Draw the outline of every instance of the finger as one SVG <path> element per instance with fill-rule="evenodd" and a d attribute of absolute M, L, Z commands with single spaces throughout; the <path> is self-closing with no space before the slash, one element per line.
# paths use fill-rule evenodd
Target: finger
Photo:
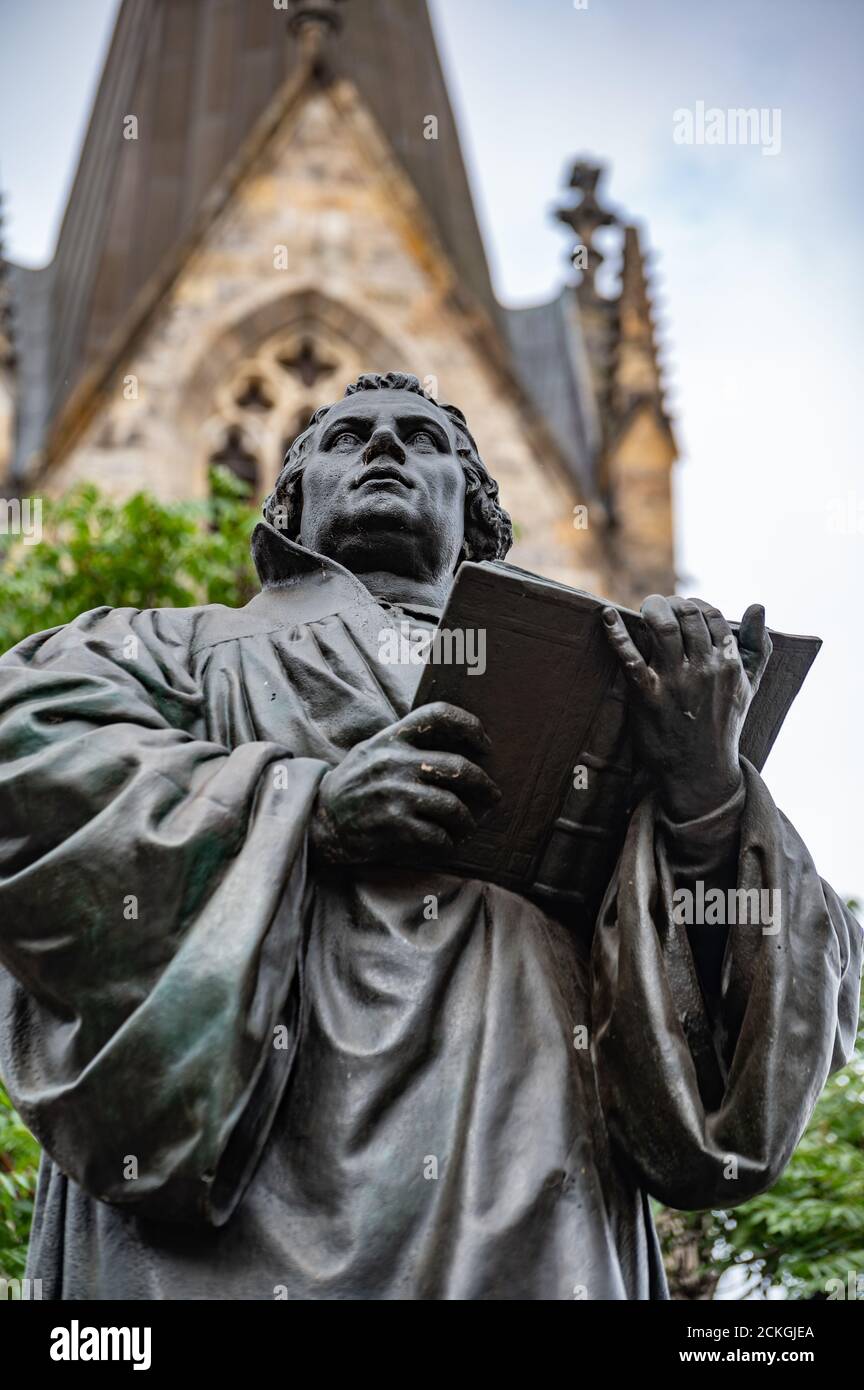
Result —
<path fill-rule="evenodd" d="M 748 607 L 741 621 L 738 639 L 742 662 L 754 688 L 758 686 L 770 658 L 773 646 L 765 624 L 765 611 L 762 605 L 755 604 Z"/>
<path fill-rule="evenodd" d="M 712 649 L 712 639 L 701 608 L 691 600 L 677 596 L 669 597 L 668 602 L 679 623 L 685 656 L 692 662 L 698 662 L 707 658 Z"/>
<path fill-rule="evenodd" d="M 458 796 L 451 792 L 434 786 L 414 786 L 411 794 L 409 819 L 428 821 L 443 828 L 454 841 L 460 841 L 475 832 L 477 823 L 474 817 Z"/>
<path fill-rule="evenodd" d="M 700 609 L 714 645 L 725 652 L 733 655 L 737 654 L 737 644 L 731 628 L 721 611 L 717 607 L 693 596 L 689 601 Z"/>
<path fill-rule="evenodd" d="M 643 604 L 641 612 L 649 631 L 652 641 L 651 664 L 671 668 L 680 665 L 684 658 L 684 649 L 682 633 L 678 620 L 667 599 L 657 594 L 647 597 Z"/>
<path fill-rule="evenodd" d="M 466 753 L 481 756 L 489 752 L 491 744 L 479 719 L 462 708 L 455 705 L 440 701 L 425 705 L 411 712 L 391 728 L 391 733 L 415 747 Z"/>
<path fill-rule="evenodd" d="M 399 841 L 406 852 L 421 848 L 434 854 L 445 855 L 452 852 L 455 847 L 455 840 L 444 828 L 433 822 L 414 817 L 407 817 L 401 822 Z"/>
<path fill-rule="evenodd" d="M 419 775 L 424 782 L 443 787 L 470 802 L 479 803 L 485 807 L 500 801 L 502 794 L 499 787 L 486 772 L 468 759 L 456 754 L 437 751 L 433 753 L 418 753 Z"/>
<path fill-rule="evenodd" d="M 645 689 L 650 683 L 650 672 L 642 656 L 630 635 L 620 614 L 613 607 L 605 607 L 602 613 L 606 633 L 610 644 L 618 657 L 627 680 L 636 688 Z"/>

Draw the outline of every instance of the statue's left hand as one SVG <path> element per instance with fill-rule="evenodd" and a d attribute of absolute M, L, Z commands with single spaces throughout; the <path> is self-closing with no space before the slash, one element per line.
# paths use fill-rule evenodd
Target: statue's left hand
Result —
<path fill-rule="evenodd" d="M 619 657 L 631 690 L 631 716 L 636 754 L 652 778 L 666 814 L 675 821 L 687 821 L 711 813 L 732 797 L 741 783 L 738 744 L 744 720 L 771 653 L 771 642 L 766 630 L 764 608 L 754 604 L 746 610 L 737 641 L 721 611 L 700 600 L 652 595 L 642 605 L 641 613 L 653 641 L 647 660 L 642 657 L 616 609 L 604 609 L 603 616 L 610 642 Z"/>

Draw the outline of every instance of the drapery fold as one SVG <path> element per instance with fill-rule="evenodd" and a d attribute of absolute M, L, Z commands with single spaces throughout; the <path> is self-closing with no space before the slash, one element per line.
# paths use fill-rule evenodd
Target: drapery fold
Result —
<path fill-rule="evenodd" d="M 685 1209 L 734 1206 L 770 1186 L 788 1162 L 829 1073 L 848 1061 L 855 1043 L 861 968 L 861 928 L 831 888 L 819 878 L 805 845 L 775 805 L 758 773 L 744 762 L 746 800 L 741 815 L 737 872 L 731 890 L 779 890 L 780 919 L 767 924 L 741 922 L 716 928 L 728 932 L 717 1009 L 710 1011 L 680 963 L 690 957 L 686 926 L 675 921 L 675 875 L 654 800 L 644 801 L 634 816 L 617 870 L 601 909 L 591 954 L 593 1043 L 601 1102 L 612 1139 L 642 1185 L 670 1206 Z"/>
<path fill-rule="evenodd" d="M 63 629 L 28 640 L 0 662 L 0 962 L 0 1023 L 4 1072 L 14 1103 L 59 1167 L 93 1196 L 166 1218 L 222 1223 L 237 1203 L 264 1141 L 287 1079 L 296 1042 L 296 970 L 307 899 L 305 826 L 325 764 L 271 742 L 245 743 L 231 751 L 199 736 L 203 724 L 202 693 L 182 660 L 184 616 L 97 609 Z"/>

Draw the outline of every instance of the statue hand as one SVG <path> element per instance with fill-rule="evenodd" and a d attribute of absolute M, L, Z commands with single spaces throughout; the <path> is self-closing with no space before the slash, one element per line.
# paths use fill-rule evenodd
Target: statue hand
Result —
<path fill-rule="evenodd" d="M 465 754 L 483 755 L 490 745 L 478 719 L 454 705 L 438 702 L 421 707 L 355 747 L 322 780 L 309 831 L 313 861 L 339 865 L 398 864 L 408 856 L 426 858 L 432 863 L 474 831 L 478 816 L 501 798 L 496 784 Z"/>
<path fill-rule="evenodd" d="M 720 611 L 698 599 L 651 596 L 644 601 L 641 612 L 650 632 L 652 645 L 648 661 L 642 657 L 619 615 L 612 607 L 603 610 L 609 640 L 619 657 L 631 690 L 631 716 L 636 753 L 654 780 L 664 811 L 675 821 L 685 821 L 710 813 L 730 798 L 740 785 L 739 740 L 745 717 L 771 653 L 771 641 L 765 629 L 764 610 L 759 604 L 749 607 L 741 623 L 738 643 Z"/>

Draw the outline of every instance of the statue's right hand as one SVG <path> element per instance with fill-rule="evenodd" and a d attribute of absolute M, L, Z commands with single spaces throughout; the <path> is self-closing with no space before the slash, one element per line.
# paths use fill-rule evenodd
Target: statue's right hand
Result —
<path fill-rule="evenodd" d="M 309 828 L 313 862 L 347 865 L 397 864 L 405 857 L 428 859 L 431 864 L 475 830 L 478 818 L 500 799 L 500 789 L 472 759 L 489 751 L 490 743 L 477 717 L 456 706 L 438 701 L 419 708 L 353 748 L 341 763 L 323 777 Z"/>

